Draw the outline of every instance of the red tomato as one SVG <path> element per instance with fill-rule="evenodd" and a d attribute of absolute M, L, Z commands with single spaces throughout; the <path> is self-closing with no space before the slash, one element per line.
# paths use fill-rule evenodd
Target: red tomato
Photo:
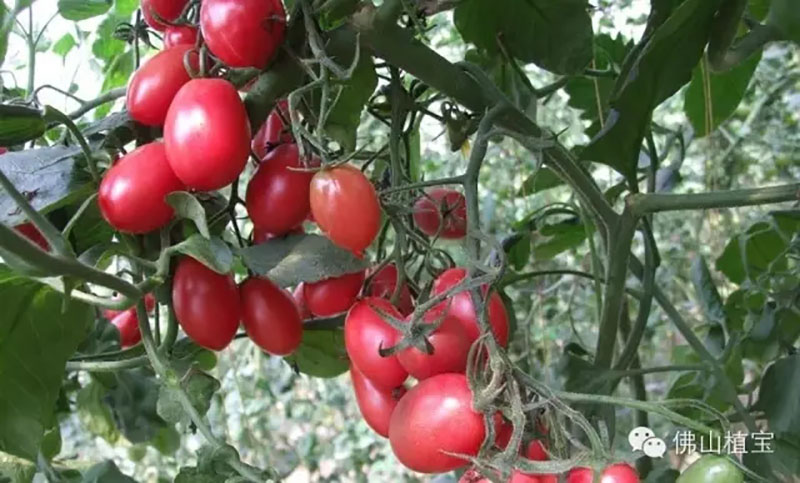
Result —
<path fill-rule="evenodd" d="M 283 42 L 285 27 L 285 13 L 281 0 L 204 0 L 201 5 L 200 24 L 204 40 L 212 53 L 230 67 L 252 67 L 263 69 Z"/>
<path fill-rule="evenodd" d="M 229 82 L 222 79 L 193 79 L 184 85 L 177 93 L 168 111 L 164 127 L 164 139 L 168 159 L 176 175 L 190 188 L 203 191 L 217 190 L 233 182 L 244 168 L 249 156 L 250 130 L 246 111 L 237 91 Z"/>
<path fill-rule="evenodd" d="M 287 233 L 283 235 L 277 235 L 273 233 L 268 232 L 256 226 L 253 230 L 253 244 L 259 244 L 264 243 L 272 239 L 277 238 L 282 236 L 297 235 L 301 235 L 305 233 L 305 230 L 302 225 L 301 225 L 294 228 Z"/>
<path fill-rule="evenodd" d="M 639 483 L 640 480 L 636 471 L 630 465 L 623 463 L 617 463 L 609 466 L 605 468 L 600 478 L 599 483 Z M 593 483 L 593 472 L 590 468 L 580 467 L 570 471 L 567 478 L 567 483 Z"/>
<path fill-rule="evenodd" d="M 49 244 L 40 231 L 31 222 L 27 222 L 14 227 L 15 230 L 45 251 L 49 251 Z"/>
<path fill-rule="evenodd" d="M 384 437 L 388 437 L 391 415 L 399 400 L 407 392 L 403 386 L 399 386 L 393 389 L 383 389 L 375 385 L 360 372 L 356 366 L 351 364 L 350 373 L 357 405 L 366 422 L 375 432 Z"/>
<path fill-rule="evenodd" d="M 383 298 L 390 300 L 396 287 L 397 275 L 397 269 L 396 264 L 392 263 L 385 266 L 372 276 L 371 282 L 366 292 L 366 295 Z M 403 316 L 409 315 L 414 309 L 412 297 L 408 285 L 404 283 L 400 293 L 397 305 L 398 309 Z"/>
<path fill-rule="evenodd" d="M 164 48 L 170 48 L 179 45 L 188 45 L 193 46 L 196 44 L 198 33 L 198 28 L 191 25 L 175 25 L 166 27 L 164 35 Z"/>
<path fill-rule="evenodd" d="M 459 321 L 451 316 L 446 316 L 441 322 L 440 326 L 428 337 L 428 342 L 432 345 L 433 353 L 428 354 L 414 347 L 410 347 L 400 351 L 397 355 L 399 362 L 408 372 L 412 376 L 419 380 L 423 380 L 438 374 L 449 373 L 463 373 L 466 369 L 467 358 L 470 347 L 470 343 L 465 334 Z M 434 309 L 424 315 L 425 323 L 434 323 L 444 316 L 441 310 Z"/>
<path fill-rule="evenodd" d="M 456 317 L 460 322 L 471 344 L 480 336 L 480 330 L 469 290 L 457 293 L 441 303 L 438 307 L 447 306 L 449 315 Z M 508 341 L 509 331 L 508 319 L 504 304 L 498 293 L 491 293 L 489 300 L 488 318 L 494 334 L 500 344 L 505 347 Z M 432 295 L 438 295 L 461 282 L 465 278 L 467 273 L 464 268 L 452 268 L 442 273 L 433 283 Z"/>
<path fill-rule="evenodd" d="M 352 364 L 358 367 L 361 372 L 376 385 L 385 389 L 392 389 L 402 384 L 408 376 L 407 372 L 400 364 L 396 355 L 382 357 L 379 353 L 379 349 L 392 347 L 400 340 L 400 333 L 384 321 L 383 317 L 376 309 L 397 319 L 402 317 L 390 302 L 380 298 L 369 297 L 355 303 L 349 311 L 346 317 L 344 327 L 345 347 Z"/>
<path fill-rule="evenodd" d="M 299 312 L 291 295 L 268 279 L 264 278 L 251 277 L 242 284 L 240 289 L 242 308 L 242 321 L 248 336 L 261 348 L 270 354 L 284 356 L 292 353 L 301 344 L 303 328 Z"/>
<path fill-rule="evenodd" d="M 5 154 L 9 150 L 5 147 L 0 147 L 0 155 Z"/>
<path fill-rule="evenodd" d="M 310 210 L 309 200 L 310 184 L 314 174 L 310 172 L 294 170 L 305 167 L 299 156 L 297 144 L 284 144 L 274 149 L 266 156 L 248 185 L 246 196 L 246 207 L 253 224 L 261 230 L 277 235 L 284 235 L 304 222 Z M 312 159 L 308 165 L 318 164 L 318 160 Z"/>
<path fill-rule="evenodd" d="M 184 185 L 171 169 L 166 157 L 164 143 L 157 141 L 138 148 L 123 157 L 106 172 L 99 187 L 98 202 L 102 215 L 111 226 L 122 232 L 138 234 L 150 232 L 166 225 L 173 217 L 173 209 L 165 202 L 165 197 L 170 193 L 184 189 Z"/>
<path fill-rule="evenodd" d="M 429 236 L 433 236 L 438 233 L 440 237 L 447 239 L 460 239 L 466 235 L 467 225 L 466 200 L 460 192 L 447 188 L 434 188 L 429 190 L 415 202 L 413 217 L 416 225 L 422 232 Z"/>
<path fill-rule="evenodd" d="M 347 311 L 354 303 L 364 281 L 364 271 L 353 273 L 312 283 L 308 282 L 304 284 L 304 298 L 306 306 L 311 313 L 319 317 L 326 317 Z"/>
<path fill-rule="evenodd" d="M 165 21 L 172 22 L 179 18 L 189 0 L 141 0 L 141 6 L 142 14 L 147 24 L 152 28 L 159 31 L 163 31 L 168 27 L 164 23 L 157 21 L 156 16 Z"/>
<path fill-rule="evenodd" d="M 302 282 L 297 285 L 292 294 L 292 296 L 300 314 L 301 318 L 304 320 L 309 319 L 313 317 L 313 315 L 308 308 L 305 302 L 304 293 L 304 288 L 305 284 Z"/>
<path fill-rule="evenodd" d="M 467 465 L 467 461 L 444 453 L 445 451 L 470 455 L 476 455 L 485 436 L 484 420 L 482 415 L 472 409 L 472 394 L 464 374 L 440 374 L 420 382 L 403 397 L 395 408 L 390 421 L 389 438 L 394 453 L 400 462 L 412 470 L 424 473 L 436 473 L 449 471 Z"/>
<path fill-rule="evenodd" d="M 110 322 L 118 328 L 120 335 L 120 344 L 122 348 L 130 347 L 138 343 L 141 339 L 141 335 L 138 323 L 137 313 L 135 308 L 130 308 L 116 315 Z"/>
<path fill-rule="evenodd" d="M 231 274 L 225 275 L 218 274 L 191 257 L 183 257 L 178 263 L 173 279 L 172 296 L 173 306 L 179 323 L 191 340 L 203 347 L 218 351 L 224 349 L 234 339 L 241 316 L 241 309 L 239 291 Z"/>
<path fill-rule="evenodd" d="M 252 150 L 261 161 L 272 149 L 281 144 L 295 142 L 289 127 L 285 125 L 281 116 L 289 121 L 288 100 L 280 100 L 257 132 L 252 142 Z"/>
<path fill-rule="evenodd" d="M 372 242 L 380 229 L 380 207 L 377 195 L 373 186 L 360 170 L 350 165 L 344 165 L 335 168 L 320 171 L 313 177 L 310 196 L 311 213 L 322 231 L 336 244 L 351 251 L 360 256 Z"/>
<path fill-rule="evenodd" d="M 186 45 L 179 45 L 175 47 L 163 50 L 147 61 L 133 74 L 127 91 L 126 106 L 132 118 L 140 123 L 151 126 L 161 126 L 164 122 L 169 108 L 175 96 L 182 86 L 191 80 L 190 74 L 186 71 L 183 60 L 187 52 L 194 47 Z M 190 54 L 193 63 L 197 65 L 197 54 Z"/>

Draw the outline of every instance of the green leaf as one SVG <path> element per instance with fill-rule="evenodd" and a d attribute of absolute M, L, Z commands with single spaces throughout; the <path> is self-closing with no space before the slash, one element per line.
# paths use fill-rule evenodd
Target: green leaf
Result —
<path fill-rule="evenodd" d="M 113 417 L 110 409 L 103 401 L 107 391 L 101 384 L 95 381 L 91 381 L 77 393 L 76 404 L 79 418 L 84 428 L 93 435 L 98 436 L 110 443 L 113 444 L 119 439 L 119 433 L 114 423 Z"/>
<path fill-rule="evenodd" d="M 190 256 L 214 271 L 221 274 L 226 274 L 230 272 L 233 264 L 233 255 L 230 248 L 225 242 L 220 239 L 215 237 L 208 239 L 199 234 L 195 234 L 178 244 L 173 246 L 169 250 L 174 253 L 179 253 Z"/>
<path fill-rule="evenodd" d="M 767 368 L 761 382 L 758 399 L 754 409 L 763 411 L 769 423 L 769 431 L 796 441 L 800 440 L 800 385 L 795 383 L 800 380 L 800 355 L 795 354 L 778 360 Z"/>
<path fill-rule="evenodd" d="M 36 139 L 43 135 L 47 126 L 42 111 L 24 106 L 16 105 L 0 105 L 0 146 L 10 146 L 24 143 L 28 141 Z"/>
<path fill-rule="evenodd" d="M 748 10 L 752 16 L 760 21 L 762 21 L 766 18 L 769 11 L 772 0 L 749 0 Z"/>
<path fill-rule="evenodd" d="M 696 256 L 692 263 L 692 280 L 697 297 L 700 301 L 705 315 L 711 321 L 720 324 L 725 323 L 725 312 L 722 300 L 712 278 L 705 260 L 702 256 Z"/>
<path fill-rule="evenodd" d="M 259 275 L 266 276 L 281 287 L 293 286 L 301 282 L 312 282 L 356 272 L 367 268 L 367 262 L 358 258 L 349 251 L 335 245 L 326 237 L 318 235 L 291 235 L 283 238 L 273 239 L 267 242 L 243 249 L 239 252 L 246 266 Z"/>
<path fill-rule="evenodd" d="M 108 460 L 93 466 L 84 474 L 81 483 L 138 483 L 134 479 L 127 476 L 122 473 L 113 461 Z"/>
<path fill-rule="evenodd" d="M 112 4 L 112 0 L 58 0 L 58 9 L 61 16 L 68 20 L 77 21 L 83 20 L 104 14 L 109 10 Z"/>
<path fill-rule="evenodd" d="M 550 189 L 564 184 L 564 181 L 549 168 L 543 167 L 538 169 L 524 181 L 518 192 L 518 196 L 526 196 Z"/>
<path fill-rule="evenodd" d="M 181 402 L 182 398 L 180 392 L 184 390 L 192 405 L 201 415 L 205 415 L 210 407 L 213 394 L 220 389 L 220 382 L 208 374 L 195 370 L 191 370 L 180 380 L 180 388 L 165 385 L 160 388 L 157 405 L 157 412 L 166 422 L 177 423 L 188 420 L 188 415 Z"/>
<path fill-rule="evenodd" d="M 701 61 L 693 71 L 691 83 L 685 93 L 684 104 L 684 110 L 699 138 L 711 133 L 734 113 L 745 93 L 761 57 L 760 51 L 729 71 L 722 73 L 707 72 L 707 65 Z"/>
<path fill-rule="evenodd" d="M 541 237 L 534 237 L 533 258 L 538 261 L 551 259 L 560 253 L 578 246 L 583 243 L 586 237 L 586 231 L 584 226 L 578 219 L 573 220 L 568 220 L 543 227 L 538 233 Z"/>
<path fill-rule="evenodd" d="M 203 207 L 197 199 L 190 193 L 183 191 L 169 193 L 166 198 L 167 203 L 174 208 L 176 217 L 192 220 L 196 226 L 201 235 L 206 238 L 210 238 L 209 231 L 206 220 L 206 213 Z"/>
<path fill-rule="evenodd" d="M 3 309 L 0 313 L 0 414 L 5 415 L 0 421 L 0 450 L 24 458 L 35 460 L 45 431 L 54 424 L 54 408 L 58 396 L 67 359 L 72 356 L 86 334 L 88 326 L 93 319 L 93 311 L 90 306 L 71 300 L 65 300 L 63 296 L 42 284 L 16 276 L 4 266 L 0 265 L 0 291 L 2 298 Z"/>
<path fill-rule="evenodd" d="M 578 74 L 588 65 L 592 57 L 592 26 L 588 2 L 584 0 L 510 0 L 502 5 L 485 0 L 465 0 L 457 5 L 454 12 L 454 22 L 463 39 L 492 54 L 499 55 L 498 39 L 500 35 L 510 54 L 526 63 L 533 63 L 552 72 L 562 74 Z"/>
<path fill-rule="evenodd" d="M 65 33 L 52 47 L 53 52 L 62 57 L 62 59 L 66 57 L 69 52 L 78 44 L 74 37 L 69 33 Z"/>
<path fill-rule="evenodd" d="M 529 262 L 532 249 L 532 241 L 530 232 L 520 234 L 519 238 L 508 250 L 508 260 L 515 270 L 521 270 Z"/>
<path fill-rule="evenodd" d="M 114 31 L 119 23 L 126 20 L 112 15 L 108 15 L 99 25 L 96 32 L 96 39 L 92 45 L 92 52 L 94 56 L 102 61 L 109 62 L 116 56 L 122 53 L 125 49 L 125 43 L 113 36 Z"/>
<path fill-rule="evenodd" d="M 88 174 L 78 167 L 75 156 L 81 152 L 79 147 L 54 146 L 46 148 L 34 149 L 16 152 L 8 152 L 0 157 L 0 168 L 19 191 L 23 194 L 37 211 L 45 213 L 54 209 L 84 198 L 92 190 Z M 25 221 L 25 216 L 4 190 L 0 195 L 0 222 L 13 227 Z"/>
<path fill-rule="evenodd" d="M 123 18 L 129 18 L 136 10 L 139 6 L 139 0 L 115 0 L 114 5 L 114 12 L 116 16 Z"/>
<path fill-rule="evenodd" d="M 356 145 L 356 132 L 361 120 L 361 114 L 377 85 L 377 77 L 371 55 L 360 51 L 358 62 L 350 78 L 343 84 L 337 98 L 336 96 L 337 89 L 333 90 L 331 98 L 336 100 L 331 109 L 325 127 L 326 133 L 348 151 L 354 150 Z M 334 61 L 339 65 L 346 68 L 351 65 L 354 59 L 357 38 L 351 29 L 342 28 L 331 32 L 328 46 L 326 50 Z"/>
<path fill-rule="evenodd" d="M 301 344 L 296 351 L 284 359 L 300 372 L 314 377 L 327 378 L 335 377 L 349 370 L 349 361 L 344 346 L 344 335 L 342 330 L 337 328 L 330 330 L 304 330 Z"/>
<path fill-rule="evenodd" d="M 673 94 L 690 79 L 691 73 L 701 57 L 707 41 L 711 24 L 721 0 L 686 0 L 675 9 L 667 20 L 657 28 L 639 54 L 627 76 L 618 78 L 610 110 L 603 128 L 582 153 L 582 158 L 608 165 L 625 176 L 630 183 L 635 183 L 637 164 L 642 143 L 653 109 Z"/>
<path fill-rule="evenodd" d="M 112 383 L 104 400 L 110 406 L 117 427 L 127 440 L 133 443 L 145 443 L 151 441 L 157 434 L 160 429 L 165 426 L 165 422 L 157 415 L 156 406 L 158 397 L 159 385 L 151 371 L 144 369 L 135 369 L 114 373 Z"/>
<path fill-rule="evenodd" d="M 740 236 L 736 236 L 729 241 L 722 253 L 716 260 L 715 267 L 721 272 L 726 275 L 728 279 L 737 284 L 743 283 L 746 277 L 746 274 L 742 260 L 742 253 L 740 241 Z"/>
<path fill-rule="evenodd" d="M 357 8 L 359 4 L 359 0 L 326 0 L 319 9 L 319 16 L 320 26 L 325 30 L 330 30 L 338 27 L 344 24 L 347 19 Z"/>

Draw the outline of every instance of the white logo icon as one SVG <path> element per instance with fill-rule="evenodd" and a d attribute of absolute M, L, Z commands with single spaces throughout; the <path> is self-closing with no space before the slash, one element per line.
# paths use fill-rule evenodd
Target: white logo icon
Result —
<path fill-rule="evenodd" d="M 662 458 L 666 451 L 666 444 L 662 439 L 655 437 L 654 433 L 650 428 L 644 427 L 638 427 L 629 432 L 628 440 L 634 452 L 639 451 L 643 451 L 648 457 L 655 458 Z"/>

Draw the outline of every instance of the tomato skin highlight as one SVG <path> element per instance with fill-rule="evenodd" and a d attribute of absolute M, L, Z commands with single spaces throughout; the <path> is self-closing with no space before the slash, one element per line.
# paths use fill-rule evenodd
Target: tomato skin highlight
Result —
<path fill-rule="evenodd" d="M 288 101 L 284 99 L 277 102 L 276 106 L 271 112 L 254 137 L 252 143 L 252 149 L 258 159 L 262 160 L 269 152 L 280 144 L 293 143 L 294 140 L 288 126 L 285 126 L 281 115 L 289 121 Z"/>
<path fill-rule="evenodd" d="M 445 451 L 470 455 L 476 455 L 485 436 L 483 416 L 472 409 L 472 394 L 464 374 L 439 374 L 417 384 L 400 400 L 391 417 L 389 432 L 389 439 L 394 453 L 400 462 L 412 470 L 424 473 L 434 473 L 450 471 L 468 464 L 465 460 L 442 453 Z"/>
<path fill-rule="evenodd" d="M 466 235 L 467 227 L 466 201 L 464 195 L 457 191 L 449 188 L 438 187 L 429 190 L 414 203 L 413 218 L 418 228 L 428 236 L 435 236 L 438 232 L 440 237 L 446 239 L 461 239 Z"/>
<path fill-rule="evenodd" d="M 118 231 L 136 234 L 146 233 L 165 226 L 173 217 L 173 209 L 165 202 L 165 197 L 172 192 L 183 190 L 184 186 L 172 170 L 167 161 L 164 144 L 157 141 L 138 148 L 123 157 L 106 172 L 101 182 L 98 193 L 98 204 L 105 220 Z"/>
<path fill-rule="evenodd" d="M 190 74 L 186 71 L 183 60 L 186 53 L 193 48 L 187 45 L 179 45 L 174 47 L 163 50 L 145 62 L 133 75 L 129 84 L 126 96 L 126 106 L 132 118 L 142 124 L 150 126 L 159 126 L 163 124 L 166 118 L 168 110 L 175 96 L 182 86 L 191 80 Z M 192 65 L 197 66 L 197 54 L 190 54 Z"/>
<path fill-rule="evenodd" d="M 310 172 L 298 171 L 292 168 L 306 168 L 299 157 L 299 150 L 296 144 L 284 144 L 277 147 L 266 156 L 249 183 L 246 194 L 246 205 L 249 216 L 258 229 L 277 235 L 284 235 L 304 222 L 310 211 L 309 197 L 311 180 L 315 174 Z M 318 160 L 312 160 L 310 164 L 318 163 Z"/>
<path fill-rule="evenodd" d="M 194 342 L 203 347 L 217 351 L 224 349 L 233 339 L 239 326 L 241 311 L 239 291 L 231 274 L 223 275 L 216 273 L 191 257 L 185 256 L 179 261 L 173 277 L 172 300 L 176 316 L 181 327 Z"/>
<path fill-rule="evenodd" d="M 31 222 L 27 222 L 16 226 L 13 228 L 44 251 L 49 251 L 49 244 L 40 231 Z"/>
<path fill-rule="evenodd" d="M 741 483 L 745 480 L 742 471 L 726 458 L 714 455 L 705 455 L 686 468 L 676 481 L 676 483 Z"/>
<path fill-rule="evenodd" d="M 636 471 L 630 465 L 623 463 L 617 463 L 606 467 L 603 471 L 598 483 L 639 483 L 640 480 Z M 567 483 L 593 483 L 593 471 L 589 468 L 583 467 L 579 467 L 571 470 L 568 475 L 567 479 Z"/>
<path fill-rule="evenodd" d="M 147 24 L 155 30 L 163 32 L 169 26 L 157 20 L 155 14 L 163 20 L 169 22 L 175 21 L 182 13 L 189 0 L 141 0 L 141 6 L 142 14 Z"/>
<path fill-rule="evenodd" d="M 181 45 L 186 45 L 193 46 L 197 43 L 198 28 L 191 25 L 175 25 L 173 26 L 168 26 L 164 33 L 164 48 L 166 49 Z"/>
<path fill-rule="evenodd" d="M 235 180 L 244 168 L 250 153 L 250 129 L 246 111 L 237 91 L 230 83 L 222 79 L 193 79 L 184 85 L 175 96 L 169 108 L 164 126 L 164 141 L 170 166 L 187 187 L 202 191 L 210 191 L 222 188 Z"/>
<path fill-rule="evenodd" d="M 460 321 L 470 343 L 476 341 L 480 334 L 477 318 L 469 290 L 455 294 L 437 306 L 439 308 L 447 307 L 447 313 Z M 503 347 L 507 346 L 509 334 L 508 316 L 501 298 L 498 294 L 493 292 L 489 297 L 488 317 L 490 325 L 497 340 Z M 438 295 L 461 282 L 468 275 L 465 268 L 452 268 L 442 273 L 433 283 L 432 295 Z"/>
<path fill-rule="evenodd" d="M 305 305 L 311 313 L 319 317 L 326 317 L 347 311 L 354 303 L 361 289 L 365 276 L 364 271 L 358 272 L 314 282 L 304 282 L 304 295 Z"/>
<path fill-rule="evenodd" d="M 470 343 L 463 331 L 458 320 L 450 316 L 445 316 L 442 312 L 434 309 L 423 315 L 425 323 L 431 324 L 444 317 L 439 327 L 428 336 L 428 341 L 433 349 L 433 354 L 428 354 L 414 347 L 409 347 L 401 351 L 397 355 L 399 362 L 410 375 L 419 380 L 424 380 L 438 374 L 451 373 L 462 373 L 466 370 L 467 358 L 470 347 Z"/>
<path fill-rule="evenodd" d="M 402 317 L 392 303 L 380 298 L 368 297 L 357 302 L 351 307 L 345 319 L 344 329 L 345 347 L 351 361 L 374 385 L 386 389 L 392 389 L 399 386 L 404 382 L 408 375 L 407 371 L 401 366 L 396 356 L 381 357 L 378 349 L 392 347 L 400 340 L 400 333 L 383 320 L 380 313 L 372 307 L 376 307 L 385 313 L 399 319 Z"/>
<path fill-rule="evenodd" d="M 387 439 L 389 432 L 389 426 L 391 415 L 399 400 L 407 392 L 403 386 L 399 386 L 393 389 L 384 389 L 375 385 L 360 372 L 356 366 L 351 364 L 350 375 L 357 404 L 361 413 L 369 427 L 378 434 Z"/>
<path fill-rule="evenodd" d="M 301 342 L 303 329 L 300 314 L 291 295 L 268 279 L 255 277 L 251 277 L 240 285 L 243 325 L 250 339 L 262 349 L 270 354 L 282 356 L 288 355 L 295 351 Z"/>
<path fill-rule="evenodd" d="M 286 19 L 285 11 L 280 0 L 203 0 L 200 12 L 200 24 L 204 39 L 210 51 L 230 67 L 254 67 L 263 70 L 283 42 Z"/>
<path fill-rule="evenodd" d="M 311 213 L 315 221 L 332 242 L 360 256 L 376 237 L 380 227 L 380 205 L 374 187 L 362 172 L 349 164 L 330 169 L 325 169 L 315 174 L 312 180 L 310 197 Z"/>
<path fill-rule="evenodd" d="M 369 286 L 366 291 L 366 295 L 383 298 L 390 300 L 396 287 L 397 275 L 397 268 L 394 263 L 390 263 L 382 268 L 373 275 Z M 399 296 L 397 307 L 401 314 L 405 316 L 409 315 L 414 310 L 413 301 L 408 285 L 404 283 Z"/>

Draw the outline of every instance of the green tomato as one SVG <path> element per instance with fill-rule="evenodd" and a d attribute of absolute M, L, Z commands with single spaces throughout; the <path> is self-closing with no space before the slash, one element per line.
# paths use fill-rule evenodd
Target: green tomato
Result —
<path fill-rule="evenodd" d="M 675 483 L 742 483 L 744 480 L 743 473 L 729 460 L 723 457 L 711 455 L 706 455 L 701 458 L 688 467 L 680 476 Z"/>

